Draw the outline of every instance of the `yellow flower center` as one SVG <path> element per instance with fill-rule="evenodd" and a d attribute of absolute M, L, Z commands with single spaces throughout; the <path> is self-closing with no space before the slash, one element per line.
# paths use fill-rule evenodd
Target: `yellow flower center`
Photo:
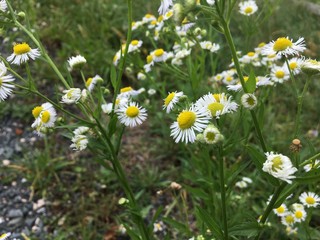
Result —
<path fill-rule="evenodd" d="M 294 217 L 292 215 L 288 215 L 285 217 L 285 221 L 290 224 L 294 223 Z"/>
<path fill-rule="evenodd" d="M 277 54 L 271 54 L 267 56 L 270 60 L 271 59 L 277 56 L 275 55 Z"/>
<path fill-rule="evenodd" d="M 283 78 L 285 75 L 284 71 L 280 70 L 279 70 L 275 72 L 275 76 L 278 78 Z"/>
<path fill-rule="evenodd" d="M 212 132 L 208 132 L 206 135 L 207 140 L 210 141 L 214 141 L 215 139 L 216 134 Z"/>
<path fill-rule="evenodd" d="M 215 102 L 208 105 L 208 110 L 210 110 L 211 114 L 213 117 L 217 115 L 215 114 L 219 111 L 222 111 L 224 107 L 224 105 L 218 102 Z"/>
<path fill-rule="evenodd" d="M 157 20 L 153 20 L 149 23 L 152 25 L 156 25 L 157 24 Z"/>
<path fill-rule="evenodd" d="M 231 81 L 233 80 L 233 77 L 231 76 L 227 76 L 226 81 L 230 82 Z"/>
<path fill-rule="evenodd" d="M 173 11 L 170 11 L 168 12 L 164 15 L 168 18 L 172 16 L 173 15 Z"/>
<path fill-rule="evenodd" d="M 257 46 L 260 48 L 264 46 L 266 45 L 264 44 L 266 43 L 262 42 Z"/>
<path fill-rule="evenodd" d="M 159 22 L 163 21 L 164 18 L 163 15 L 160 15 L 157 20 Z"/>
<path fill-rule="evenodd" d="M 247 14 L 249 14 L 253 12 L 253 8 L 249 6 L 250 7 L 248 7 L 243 11 Z"/>
<path fill-rule="evenodd" d="M 134 117 L 138 116 L 139 112 L 139 108 L 135 106 L 129 106 L 126 111 L 126 115 L 131 118 L 136 118 Z"/>
<path fill-rule="evenodd" d="M 0 88 L 2 86 L 2 82 L 3 82 L 1 78 L 0 79 Z"/>
<path fill-rule="evenodd" d="M 120 99 L 116 99 L 115 104 L 115 105 L 119 105 L 120 101 Z"/>
<path fill-rule="evenodd" d="M 272 170 L 275 171 L 278 169 L 280 169 L 282 164 L 283 164 L 283 163 L 280 156 L 275 157 L 272 161 Z"/>
<path fill-rule="evenodd" d="M 155 56 L 159 57 L 163 55 L 164 54 L 164 50 L 162 49 L 157 49 L 157 51 L 156 49 L 154 53 L 155 55 Z"/>
<path fill-rule="evenodd" d="M 137 40 L 132 40 L 131 43 L 131 45 L 135 46 L 139 44 L 139 41 Z"/>
<path fill-rule="evenodd" d="M 299 219 L 303 217 L 303 215 L 302 211 L 299 211 L 299 210 L 295 212 L 295 217 Z"/>
<path fill-rule="evenodd" d="M 255 105 L 255 99 L 251 97 L 250 96 L 247 100 L 248 105 L 252 106 Z"/>
<path fill-rule="evenodd" d="M 152 18 L 154 16 L 151 14 L 147 14 L 146 13 L 145 18 Z"/>
<path fill-rule="evenodd" d="M 285 212 L 285 208 L 282 206 L 279 207 L 275 210 L 279 213 L 284 213 Z"/>
<path fill-rule="evenodd" d="M 282 51 L 288 48 L 289 47 L 291 47 L 293 43 L 288 39 L 286 38 L 281 37 L 283 38 L 278 38 L 275 42 L 273 48 L 274 51 L 279 52 L 277 51 Z"/>
<path fill-rule="evenodd" d="M 129 87 L 122 88 L 120 91 L 120 93 L 123 93 L 128 92 L 133 90 L 132 87 L 129 86 Z"/>
<path fill-rule="evenodd" d="M 43 107 L 42 106 L 39 106 L 35 107 L 32 111 L 32 115 L 35 117 L 33 118 L 37 118 L 40 114 L 43 109 Z"/>
<path fill-rule="evenodd" d="M 171 102 L 175 95 L 175 92 L 170 93 L 165 99 L 164 102 L 165 107 L 166 106 L 168 106 L 170 102 Z"/>
<path fill-rule="evenodd" d="M 221 94 L 213 94 L 213 96 L 217 102 L 220 102 L 221 98 Z"/>
<path fill-rule="evenodd" d="M 247 56 L 252 57 L 255 55 L 255 52 L 249 52 L 248 51 Z"/>
<path fill-rule="evenodd" d="M 132 28 L 133 27 L 137 24 L 136 23 L 134 20 L 131 24 Z"/>
<path fill-rule="evenodd" d="M 315 204 L 315 199 L 313 197 L 309 196 L 305 199 L 308 204 Z"/>
<path fill-rule="evenodd" d="M 152 62 L 153 61 L 153 57 L 150 55 L 148 55 L 146 59 L 148 64 Z"/>
<path fill-rule="evenodd" d="M 185 130 L 183 129 L 188 129 L 193 126 L 196 120 L 196 114 L 194 112 L 188 111 L 184 111 L 180 113 L 177 119 L 178 124 L 180 129 Z"/>
<path fill-rule="evenodd" d="M 50 119 L 50 112 L 49 111 L 45 111 L 42 113 L 41 120 L 43 123 L 47 123 Z"/>
<path fill-rule="evenodd" d="M 31 50 L 30 46 L 26 43 L 22 43 L 20 44 L 16 44 L 13 48 L 14 54 L 19 55 L 20 55 L 30 52 Z"/>
<path fill-rule="evenodd" d="M 290 69 L 293 70 L 296 68 L 297 68 L 297 63 L 295 62 L 291 62 L 289 65 Z"/>
<path fill-rule="evenodd" d="M 89 87 L 93 79 L 92 78 L 88 78 L 85 85 L 86 85 L 87 89 Z"/>

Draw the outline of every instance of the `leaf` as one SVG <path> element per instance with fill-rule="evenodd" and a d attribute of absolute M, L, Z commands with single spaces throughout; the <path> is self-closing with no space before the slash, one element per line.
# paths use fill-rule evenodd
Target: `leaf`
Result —
<path fill-rule="evenodd" d="M 164 208 L 163 206 L 160 206 L 156 211 L 152 219 L 152 223 L 153 223 L 158 219 Z"/>
<path fill-rule="evenodd" d="M 314 182 L 315 181 L 319 181 L 320 177 L 320 169 L 315 169 L 313 170 L 312 170 L 306 173 L 301 176 L 296 178 L 295 181 L 301 183 L 305 184 Z"/>
<path fill-rule="evenodd" d="M 256 87 L 256 78 L 254 73 L 253 70 L 251 70 L 249 76 L 248 80 L 245 82 L 245 86 L 246 88 L 248 93 L 253 93 L 255 91 Z"/>
<path fill-rule="evenodd" d="M 206 192 L 199 188 L 193 188 L 189 186 L 185 186 L 185 188 L 187 191 L 188 192 L 192 194 L 196 197 L 198 197 L 204 200 L 210 200 L 210 198 Z"/>
<path fill-rule="evenodd" d="M 211 231 L 214 236 L 220 239 L 224 238 L 223 237 L 223 233 L 218 224 L 212 216 L 207 212 L 205 210 L 198 207 L 197 207 L 196 211 L 196 215 L 204 222 Z"/>
<path fill-rule="evenodd" d="M 175 220 L 171 218 L 167 218 L 167 217 L 162 219 L 163 221 L 164 222 L 169 225 L 178 230 L 180 231 L 178 232 L 188 232 L 190 231 L 186 225 Z"/>
<path fill-rule="evenodd" d="M 268 179 L 268 182 L 275 186 L 279 186 L 280 184 L 278 180 L 271 175 L 268 174 L 262 170 L 263 166 L 264 161 L 265 163 L 266 158 L 264 154 L 257 150 L 254 146 L 248 145 L 246 147 L 250 156 L 252 161 L 256 166 L 261 175 Z"/>
<path fill-rule="evenodd" d="M 231 227 L 229 230 L 230 235 L 241 236 L 245 236 L 248 238 L 255 236 L 258 234 L 261 228 L 258 222 L 244 222 Z"/>

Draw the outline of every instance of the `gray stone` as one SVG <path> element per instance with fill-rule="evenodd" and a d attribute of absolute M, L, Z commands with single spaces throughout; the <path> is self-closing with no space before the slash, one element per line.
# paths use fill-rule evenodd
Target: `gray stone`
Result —
<path fill-rule="evenodd" d="M 23 217 L 23 213 L 21 209 L 12 209 L 7 213 L 7 217 L 12 218 L 16 218 Z"/>
<path fill-rule="evenodd" d="M 22 225 L 23 223 L 23 218 L 21 217 L 17 217 L 19 218 L 15 218 L 9 221 L 7 224 L 9 227 L 17 227 Z"/>

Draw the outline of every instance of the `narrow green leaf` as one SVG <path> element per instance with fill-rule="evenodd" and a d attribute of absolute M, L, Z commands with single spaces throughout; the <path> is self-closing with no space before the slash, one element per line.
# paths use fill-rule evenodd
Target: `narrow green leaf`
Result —
<path fill-rule="evenodd" d="M 223 233 L 215 219 L 207 212 L 204 210 L 198 207 L 197 206 L 196 214 L 207 226 L 211 231 L 214 236 L 220 239 L 224 238 L 223 237 Z"/>
<path fill-rule="evenodd" d="M 110 77 L 112 86 L 115 90 L 117 83 L 116 85 L 117 79 L 117 75 L 115 67 L 112 65 L 110 71 Z"/>
<path fill-rule="evenodd" d="M 245 236 L 248 238 L 256 236 L 259 232 L 261 228 L 258 222 L 244 222 L 231 227 L 229 230 L 230 235 L 239 236 Z"/>
<path fill-rule="evenodd" d="M 295 179 L 294 180 L 300 183 L 307 184 L 307 183 L 311 183 L 315 181 L 319 181 L 320 177 L 320 169 L 315 169 L 313 170 L 312 170 L 306 173 L 301 176 L 300 176 Z"/>
<path fill-rule="evenodd" d="M 210 198 L 208 194 L 206 192 L 199 188 L 193 188 L 189 186 L 185 186 L 185 188 L 187 191 L 188 192 L 192 194 L 196 197 L 198 197 L 204 200 L 210 200 Z"/>
<path fill-rule="evenodd" d="M 249 76 L 248 80 L 245 83 L 246 88 L 248 92 L 249 93 L 253 93 L 255 91 L 256 87 L 256 77 L 253 71 L 254 70 L 251 70 Z"/>
<path fill-rule="evenodd" d="M 164 220 L 162 221 L 169 225 L 178 230 L 181 232 L 188 232 L 190 231 L 186 225 L 175 220 L 171 218 L 166 217 L 166 218 L 161 219 Z"/>

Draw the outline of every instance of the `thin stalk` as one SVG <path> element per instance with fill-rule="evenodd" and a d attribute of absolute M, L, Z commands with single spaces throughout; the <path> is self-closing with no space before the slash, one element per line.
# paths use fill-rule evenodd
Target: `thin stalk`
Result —
<path fill-rule="evenodd" d="M 224 239 L 227 240 L 228 240 L 228 226 L 227 221 L 226 202 L 226 194 L 224 176 L 224 166 L 223 155 L 223 151 L 222 146 L 219 146 L 218 150 L 219 166 L 219 172 L 221 197 L 222 216 L 223 225 L 224 231 Z"/>
<path fill-rule="evenodd" d="M 263 224 L 265 223 L 276 202 L 284 188 L 288 185 L 286 184 L 288 183 L 284 182 L 277 188 L 270 201 L 262 216 L 260 220 L 260 223 Z M 256 237 L 255 240 L 258 240 L 260 238 L 261 230 Z"/>
<path fill-rule="evenodd" d="M 245 85 L 245 83 L 244 79 L 240 65 L 236 52 L 236 50 L 231 33 L 229 27 L 227 23 L 224 19 L 221 19 L 226 39 L 230 48 L 234 63 L 243 89 L 245 93 L 248 93 L 248 91 Z M 266 151 L 267 153 L 267 148 L 263 137 L 261 129 L 258 123 L 256 115 L 254 111 L 250 111 L 254 124 L 260 143 L 265 153 Z"/>
<path fill-rule="evenodd" d="M 298 105 L 297 106 L 297 113 L 295 121 L 294 134 L 294 138 L 297 138 L 299 134 L 300 126 L 301 121 L 300 121 L 302 110 L 302 105 L 304 96 L 308 88 L 311 78 L 312 77 L 308 76 L 302 92 L 297 98 Z"/>

